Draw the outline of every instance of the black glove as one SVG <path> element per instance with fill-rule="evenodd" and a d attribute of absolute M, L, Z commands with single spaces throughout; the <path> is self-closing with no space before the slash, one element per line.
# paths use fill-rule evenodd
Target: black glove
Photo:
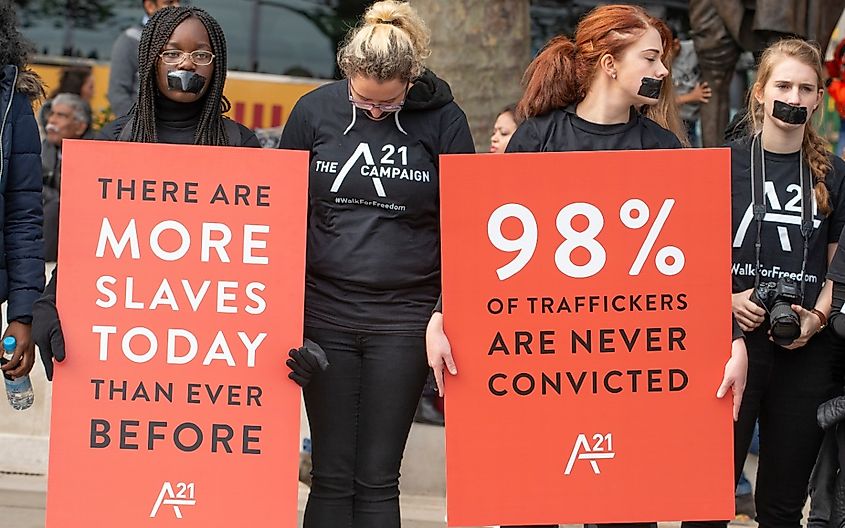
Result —
<path fill-rule="evenodd" d="M 825 402 L 818 407 L 817 414 L 817 422 L 822 429 L 826 430 L 839 423 L 845 420 L 845 396 L 839 396 Z"/>
<path fill-rule="evenodd" d="M 325 352 L 319 345 L 308 339 L 304 339 L 304 346 L 297 349 L 290 349 L 289 354 L 290 358 L 286 360 L 286 365 L 292 370 L 287 376 L 303 388 L 310 382 L 311 378 L 318 370 L 323 371 L 327 369 L 329 365 Z"/>
<path fill-rule="evenodd" d="M 842 313 L 843 305 L 845 305 L 845 283 L 834 281 L 833 283 L 832 304 L 828 324 L 835 335 L 845 340 L 845 314 Z"/>
<path fill-rule="evenodd" d="M 845 339 L 845 315 L 840 311 L 833 311 L 830 317 L 828 324 L 832 330 L 834 334 L 840 338 Z"/>
<path fill-rule="evenodd" d="M 60 362 L 65 359 L 65 347 L 63 334 L 55 302 L 56 296 L 56 286 L 57 274 L 54 272 L 50 282 L 45 289 L 43 296 L 33 303 L 32 338 L 38 347 L 48 380 L 52 380 L 53 374 L 53 360 Z"/>

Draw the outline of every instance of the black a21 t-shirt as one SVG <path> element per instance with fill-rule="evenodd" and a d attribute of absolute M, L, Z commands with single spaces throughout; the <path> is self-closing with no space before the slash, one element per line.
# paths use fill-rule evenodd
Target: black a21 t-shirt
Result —
<path fill-rule="evenodd" d="M 824 183 L 828 190 L 832 212 L 826 216 L 819 212 L 817 205 L 813 204 L 813 229 L 809 242 L 808 256 L 804 277 L 800 275 L 803 257 L 803 237 L 800 230 L 803 202 L 799 170 L 801 152 L 781 154 L 764 151 L 766 176 L 764 199 L 766 210 L 761 229 L 761 282 L 775 282 L 782 277 L 805 282 L 804 308 L 813 308 L 827 273 L 827 244 L 837 242 L 845 224 L 845 194 L 843 187 L 845 180 L 845 163 L 839 157 L 831 156 L 832 168 L 826 176 Z M 757 234 L 756 222 L 753 218 L 751 162 L 751 138 L 747 137 L 730 143 L 731 152 L 732 232 L 732 273 L 734 294 L 754 287 L 756 271 L 755 246 Z"/>

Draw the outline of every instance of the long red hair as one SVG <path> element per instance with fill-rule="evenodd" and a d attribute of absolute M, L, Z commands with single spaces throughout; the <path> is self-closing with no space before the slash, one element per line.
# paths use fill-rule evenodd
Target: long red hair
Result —
<path fill-rule="evenodd" d="M 673 39 L 671 31 L 663 21 L 650 15 L 642 7 L 629 5 L 608 5 L 594 8 L 579 22 L 573 40 L 563 36 L 554 37 L 533 60 L 523 76 L 524 93 L 516 109 L 521 119 L 544 114 L 556 108 L 562 108 L 583 100 L 590 88 L 600 60 L 605 53 L 618 58 L 631 43 L 639 38 L 652 26 L 660 35 L 663 47 L 662 62 L 669 66 Z M 666 75 L 658 102 L 647 107 L 644 114 L 675 134 L 685 143 L 686 139 L 674 99 L 671 75 Z"/>

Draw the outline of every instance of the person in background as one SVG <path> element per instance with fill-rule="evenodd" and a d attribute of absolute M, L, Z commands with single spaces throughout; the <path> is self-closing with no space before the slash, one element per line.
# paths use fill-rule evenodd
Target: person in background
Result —
<path fill-rule="evenodd" d="M 44 249 L 44 257 L 47 262 L 57 261 L 58 239 L 59 201 L 61 182 L 62 144 L 64 139 L 89 139 L 93 137 L 91 127 L 92 117 L 90 107 L 80 96 L 70 93 L 59 93 L 52 100 L 45 128 L 46 136 L 42 142 L 41 151 L 42 173 L 42 205 L 44 213 L 43 229 Z"/>
<path fill-rule="evenodd" d="M 49 98 L 52 99 L 61 93 L 77 94 L 81 99 L 90 104 L 93 98 L 95 89 L 95 85 L 93 73 L 93 68 L 86 66 L 63 67 L 60 77 L 59 85 L 50 93 Z"/>
<path fill-rule="evenodd" d="M 50 93 L 48 98 L 43 104 L 39 112 L 39 123 L 42 129 L 46 126 L 52 101 L 58 94 L 62 93 L 75 94 L 90 105 L 94 94 L 95 87 L 92 67 L 84 66 L 75 66 L 62 69 L 58 86 Z"/>
<path fill-rule="evenodd" d="M 491 140 L 490 153 L 504 153 L 513 134 L 517 129 L 520 123 L 517 119 L 515 105 L 509 105 L 499 113 L 494 124 Z"/>
<path fill-rule="evenodd" d="M 675 100 L 678 105 L 681 118 L 687 131 L 688 140 L 691 146 L 698 147 L 700 143 L 697 130 L 701 104 L 707 104 L 712 94 L 711 89 L 706 82 L 701 81 L 701 74 L 693 42 L 691 39 L 681 40 L 673 29 L 672 60 L 672 80 L 675 88 L 676 96 Z"/>
<path fill-rule="evenodd" d="M 37 123 L 32 108 L 34 102 L 44 97 L 43 85 L 37 75 L 27 68 L 27 57 L 31 50 L 18 31 L 15 11 L 11 2 L 1 2 L 0 7 L 0 108 L 4 109 L 0 120 L 0 179 L 3 183 L 0 195 L 0 228 L 3 234 L 0 245 L 0 303 L 6 302 L 6 319 L 8 323 L 2 337 L 13 336 L 17 339 L 17 347 L 10 361 L 1 367 L 4 375 L 14 378 L 28 375 L 34 363 L 34 343 L 31 338 L 33 304 L 44 288 L 44 262 L 43 258 L 41 192 L 40 145 Z"/>
<path fill-rule="evenodd" d="M 127 28 L 115 41 L 112 48 L 110 66 L 108 91 L 107 95 L 113 114 L 118 117 L 127 114 L 137 99 L 138 91 L 139 44 L 143 28 L 154 13 L 163 8 L 180 5 L 180 0 L 143 0 L 142 4 L 145 14 L 140 24 Z"/>

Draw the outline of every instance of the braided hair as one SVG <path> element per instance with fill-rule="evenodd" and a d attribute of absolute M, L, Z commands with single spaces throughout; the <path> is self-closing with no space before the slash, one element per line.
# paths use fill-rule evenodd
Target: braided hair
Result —
<path fill-rule="evenodd" d="M 153 143 L 157 141 L 155 99 L 158 95 L 158 89 L 156 84 L 157 64 L 161 53 L 176 27 L 185 20 L 192 17 L 199 19 L 208 32 L 215 63 L 209 87 L 205 95 L 205 101 L 196 130 L 194 143 L 200 145 L 229 146 L 229 139 L 225 129 L 223 114 L 229 111 L 231 107 L 223 92 L 227 71 L 226 41 L 222 28 L 216 20 L 204 10 L 193 7 L 168 7 L 158 11 L 149 19 L 142 33 L 139 46 L 139 87 L 138 100 L 130 113 L 133 115 L 131 141 Z"/>

